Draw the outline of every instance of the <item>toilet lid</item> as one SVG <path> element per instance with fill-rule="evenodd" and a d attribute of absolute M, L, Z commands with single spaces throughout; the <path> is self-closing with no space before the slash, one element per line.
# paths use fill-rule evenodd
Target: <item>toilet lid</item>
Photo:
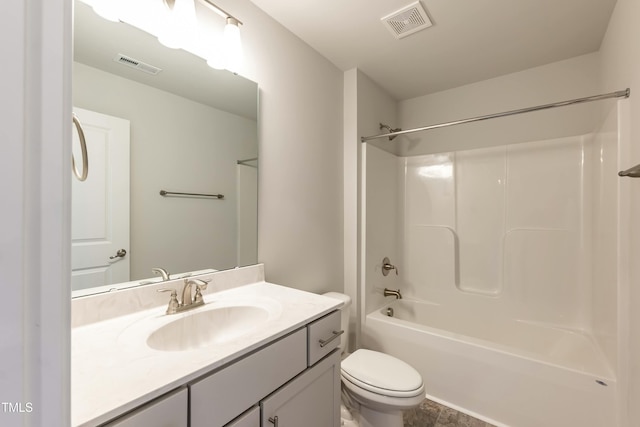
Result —
<path fill-rule="evenodd" d="M 376 393 L 390 396 L 405 397 L 413 396 L 422 393 L 423 383 L 421 376 L 415 369 L 406 363 L 392 356 L 379 352 L 363 349 L 359 349 L 341 362 L 341 372 L 345 378 L 356 385 L 366 390 Z"/>

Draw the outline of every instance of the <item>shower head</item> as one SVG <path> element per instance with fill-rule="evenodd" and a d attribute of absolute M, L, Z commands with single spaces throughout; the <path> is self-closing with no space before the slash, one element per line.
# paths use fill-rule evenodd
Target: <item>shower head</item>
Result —
<path fill-rule="evenodd" d="M 391 128 L 390 126 L 380 123 L 379 125 L 381 130 L 384 129 L 388 130 L 390 133 L 397 132 L 401 131 L 403 129 L 399 128 Z M 390 141 L 394 139 L 397 135 L 392 135 L 394 136 L 390 136 L 389 139 Z"/>

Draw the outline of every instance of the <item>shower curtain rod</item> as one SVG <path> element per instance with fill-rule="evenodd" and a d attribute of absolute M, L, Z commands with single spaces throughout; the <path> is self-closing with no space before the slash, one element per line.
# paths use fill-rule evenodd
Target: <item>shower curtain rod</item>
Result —
<path fill-rule="evenodd" d="M 376 135 L 373 136 L 361 137 L 362 143 L 372 140 L 386 137 L 390 137 L 445 127 L 503 117 L 553 108 L 560 107 L 612 98 L 630 97 L 630 88 L 627 89 L 604 94 L 580 98 L 526 108 L 497 113 L 481 116 L 443 123 L 428 126 Z"/>

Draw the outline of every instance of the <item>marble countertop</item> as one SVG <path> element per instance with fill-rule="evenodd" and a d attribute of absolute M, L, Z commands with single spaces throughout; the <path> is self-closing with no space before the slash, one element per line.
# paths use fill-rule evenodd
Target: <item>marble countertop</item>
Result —
<path fill-rule="evenodd" d="M 72 329 L 72 373 L 71 380 L 72 426 L 96 425 L 108 421 L 234 360 L 338 308 L 342 302 L 330 298 L 262 281 L 216 292 L 210 291 L 203 296 L 207 304 L 222 304 L 240 301 L 250 301 L 268 308 L 268 319 L 254 329 L 238 338 L 222 343 L 192 350 L 178 351 L 168 351 L 154 350 L 146 345 L 146 338 L 151 330 L 165 323 L 207 307 L 200 307 L 188 312 L 169 316 L 165 314 L 167 304 L 78 326 Z"/>

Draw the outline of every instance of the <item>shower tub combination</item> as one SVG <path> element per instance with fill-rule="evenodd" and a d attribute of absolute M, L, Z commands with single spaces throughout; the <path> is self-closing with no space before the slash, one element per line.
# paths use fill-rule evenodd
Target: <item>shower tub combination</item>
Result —
<path fill-rule="evenodd" d="M 628 102 L 619 100 L 602 118 L 599 128 L 592 133 L 444 153 L 396 152 L 367 144 L 363 148 L 363 255 L 360 314 L 360 346 L 396 356 L 415 367 L 423 377 L 428 398 L 499 426 L 518 427 L 612 427 L 624 422 L 626 379 L 624 327 L 629 316 L 623 303 L 628 284 L 618 270 L 629 222 L 624 217 L 624 183 L 618 176 L 618 161 L 628 151 Z M 386 256 L 398 264 L 399 275 L 382 275 L 381 260 Z M 383 297 L 382 288 L 400 289 L 405 298 L 391 302 Z M 420 142 L 416 138 L 408 148 L 417 150 Z M 390 203 L 389 194 L 396 194 L 396 203 Z M 470 131 L 465 138 L 475 138 Z"/>
<path fill-rule="evenodd" d="M 613 425 L 616 384 L 596 346 L 588 336 L 565 330 L 519 320 L 493 318 L 487 313 L 466 310 L 458 312 L 447 307 L 422 301 L 401 299 L 367 315 L 363 329 L 363 345 L 387 353 L 408 362 L 422 374 L 429 398 L 499 426 L 523 427 L 564 426 L 599 427 Z M 393 317 L 389 317 L 389 307 L 393 312 Z"/>

